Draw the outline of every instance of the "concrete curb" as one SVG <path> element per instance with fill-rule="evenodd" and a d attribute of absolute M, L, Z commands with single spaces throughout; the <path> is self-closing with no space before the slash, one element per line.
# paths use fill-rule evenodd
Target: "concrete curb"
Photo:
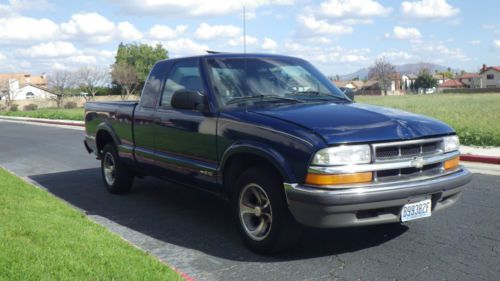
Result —
<path fill-rule="evenodd" d="M 84 121 L 66 120 L 48 119 L 38 118 L 22 117 L 4 116 L 0 116 L 0 120 L 16 121 L 23 122 L 29 122 L 47 124 L 59 125 L 70 126 L 84 127 Z"/>
<path fill-rule="evenodd" d="M 476 162 L 489 164 L 493 164 L 500 165 L 500 157 L 489 156 L 477 155 L 465 154 L 467 155 L 461 155 L 460 158 L 461 161 Z"/>

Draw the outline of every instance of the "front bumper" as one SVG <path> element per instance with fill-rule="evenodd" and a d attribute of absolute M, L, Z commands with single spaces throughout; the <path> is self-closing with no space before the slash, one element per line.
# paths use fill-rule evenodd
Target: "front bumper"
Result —
<path fill-rule="evenodd" d="M 297 221 L 302 224 L 315 227 L 345 227 L 400 222 L 400 210 L 404 204 L 416 202 L 428 198 L 432 199 L 432 212 L 438 211 L 451 205 L 457 201 L 461 192 L 470 182 L 472 177 L 470 172 L 462 166 L 458 171 L 441 177 L 417 181 L 390 183 L 374 186 L 366 185 L 359 188 L 331 190 L 319 189 L 311 186 L 285 183 L 285 189 L 290 211 Z"/>

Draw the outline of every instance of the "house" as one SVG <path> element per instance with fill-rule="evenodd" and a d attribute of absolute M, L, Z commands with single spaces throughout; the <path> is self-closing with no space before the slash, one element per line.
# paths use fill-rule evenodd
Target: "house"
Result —
<path fill-rule="evenodd" d="M 10 95 L 10 100 L 14 101 L 18 100 L 37 99 L 53 99 L 57 98 L 57 95 L 50 92 L 45 88 L 40 87 L 36 85 L 28 84 L 23 85 L 25 86 L 20 87 L 20 82 L 15 79 L 9 79 L 8 82 L 8 90 L 6 94 Z"/>
<path fill-rule="evenodd" d="M 444 73 L 436 73 L 432 75 L 435 80 L 436 78 L 436 80 L 438 84 L 439 85 L 443 83 L 447 80 Z"/>
<path fill-rule="evenodd" d="M 483 66 L 479 74 L 480 76 L 480 87 L 483 88 L 493 88 L 500 87 L 500 66 L 493 66 L 487 67 L 484 63 Z"/>
<path fill-rule="evenodd" d="M 336 80 L 338 81 L 333 81 L 336 86 L 340 88 L 349 88 L 353 90 L 354 91 L 360 90 L 363 87 L 364 83 L 365 82 L 357 80 L 349 81 L 340 81 Z"/>
<path fill-rule="evenodd" d="M 444 89 L 456 89 L 463 88 L 465 87 L 463 83 L 458 79 L 449 79 L 438 85 L 439 88 Z"/>
<path fill-rule="evenodd" d="M 402 90 L 409 90 L 411 89 L 411 85 L 414 84 L 417 78 L 417 76 L 413 74 L 404 74 L 400 76 L 402 77 L 401 78 Z"/>
<path fill-rule="evenodd" d="M 9 73 L 5 74 L 0 74 L 0 81 L 7 81 L 13 79 L 18 81 L 19 83 L 19 87 L 23 87 L 27 85 L 33 85 L 37 87 L 46 89 L 48 87 L 48 83 L 47 74 L 46 76 L 44 72 L 40 75 L 33 75 L 26 73 Z"/>
<path fill-rule="evenodd" d="M 459 79 L 457 80 L 463 84 L 465 88 L 480 88 L 481 86 L 481 75 L 477 73 L 465 73 L 456 78 Z"/>
<path fill-rule="evenodd" d="M 363 95 L 381 95 L 383 94 L 378 80 L 370 80 L 366 81 L 361 89 L 360 94 Z"/>

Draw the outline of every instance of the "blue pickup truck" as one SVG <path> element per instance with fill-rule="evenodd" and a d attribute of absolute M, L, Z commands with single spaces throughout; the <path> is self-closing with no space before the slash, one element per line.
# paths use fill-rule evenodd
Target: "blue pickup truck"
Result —
<path fill-rule="evenodd" d="M 249 54 L 212 54 L 200 56 L 163 60 L 155 64 L 144 86 L 140 102 L 90 102 L 86 104 L 85 125 L 86 130 L 85 147 L 89 153 L 95 153 L 100 160 L 104 185 L 110 193 L 125 193 L 130 190 L 135 177 L 155 176 L 187 186 L 218 193 L 229 199 L 236 224 L 244 242 L 255 252 L 268 254 L 289 248 L 299 237 L 303 226 L 326 228 L 405 222 L 426 217 L 455 203 L 461 192 L 471 180 L 471 173 L 459 164 L 459 141 L 453 129 L 440 121 L 403 111 L 357 103 L 346 96 L 312 65 L 302 59 L 277 55 Z"/>

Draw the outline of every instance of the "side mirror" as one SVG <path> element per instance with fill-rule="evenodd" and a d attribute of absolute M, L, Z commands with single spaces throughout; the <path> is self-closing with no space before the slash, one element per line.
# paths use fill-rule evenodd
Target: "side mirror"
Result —
<path fill-rule="evenodd" d="M 355 94 L 353 90 L 348 88 L 347 88 L 343 90 L 344 94 L 348 97 L 353 101 L 354 101 L 354 98 Z"/>
<path fill-rule="evenodd" d="M 206 107 L 205 96 L 201 92 L 183 89 L 174 92 L 171 101 L 171 106 L 177 109 L 198 110 L 203 111 Z"/>

